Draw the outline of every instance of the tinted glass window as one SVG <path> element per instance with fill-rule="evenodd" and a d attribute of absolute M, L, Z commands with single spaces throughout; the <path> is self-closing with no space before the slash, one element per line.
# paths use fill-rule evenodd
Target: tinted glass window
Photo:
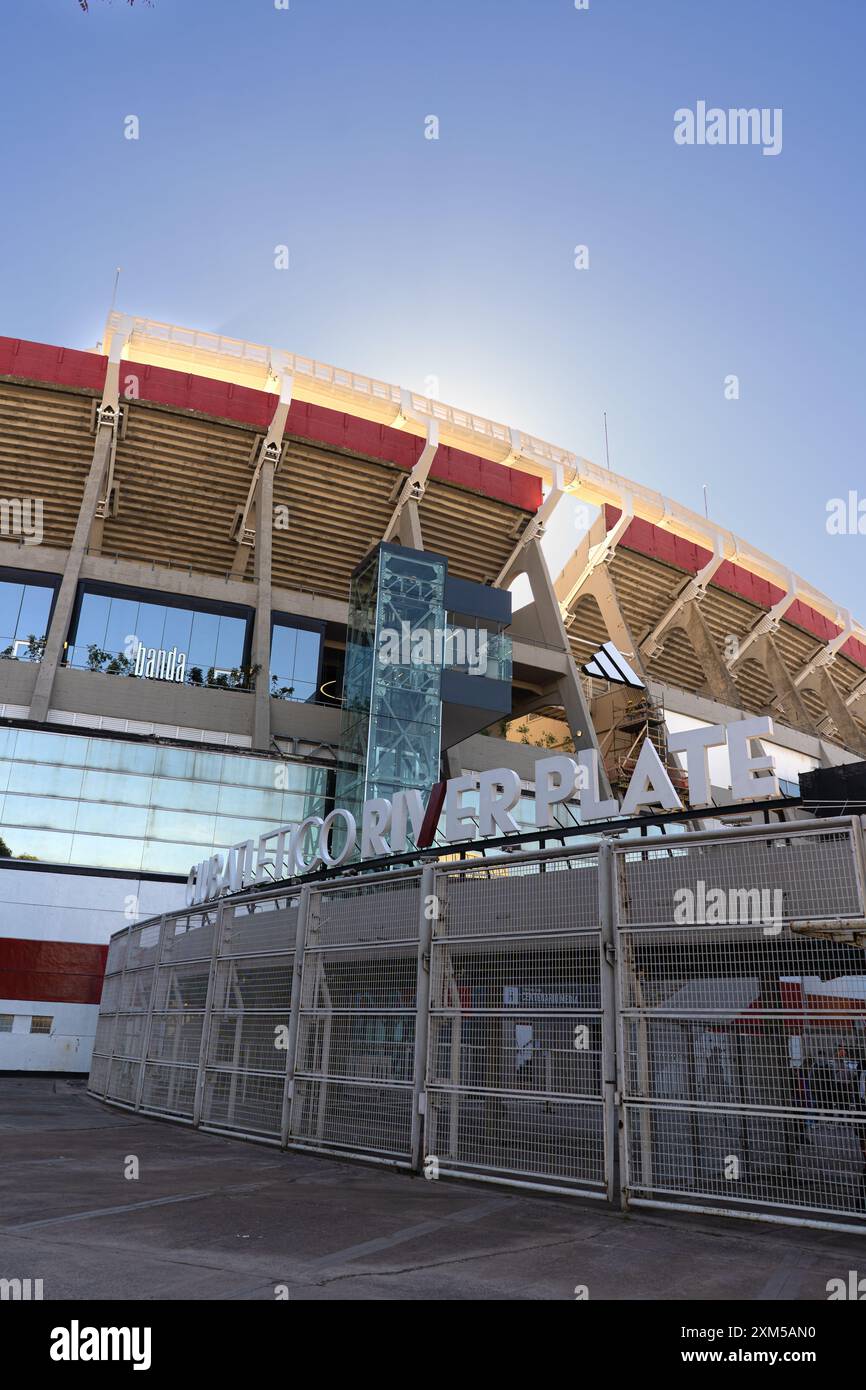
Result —
<path fill-rule="evenodd" d="M 0 835 L 14 855 L 63 864 L 187 873 L 192 864 L 212 853 L 325 810 L 326 772 L 320 768 L 246 755 L 128 743 L 124 740 L 48 733 L 36 730 L 0 730 Z"/>
<path fill-rule="evenodd" d="M 322 640 L 320 632 L 293 626 L 282 621 L 275 623 L 272 636 L 270 665 L 271 669 L 271 694 L 277 698 L 304 701 L 314 699 L 318 692 L 318 677 Z"/>
<path fill-rule="evenodd" d="M 185 657 L 185 678 L 188 683 L 201 684 L 208 681 L 210 673 L 242 671 L 246 644 L 247 618 L 191 610 L 153 601 L 83 592 L 78 618 L 69 640 L 66 663 L 77 668 L 106 671 L 113 674 L 134 674 L 134 661 L 139 644 L 148 650 L 175 651 Z"/>
<path fill-rule="evenodd" d="M 47 630 L 53 594 L 53 590 L 43 585 L 0 581 L 0 657 L 22 660 L 39 659 Z"/>

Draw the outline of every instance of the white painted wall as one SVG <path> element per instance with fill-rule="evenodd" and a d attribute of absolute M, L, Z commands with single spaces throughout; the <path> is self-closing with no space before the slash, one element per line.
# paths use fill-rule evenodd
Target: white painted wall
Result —
<path fill-rule="evenodd" d="M 0 1000 L 0 1014 L 13 1014 L 12 1033 L 0 1032 L 0 1071 L 51 1071 L 76 1073 L 88 1070 L 99 1011 L 98 1006 L 40 1001 Z M 53 1020 L 51 1034 L 30 1034 L 30 1022 L 33 1015 L 51 1016 Z"/>
<path fill-rule="evenodd" d="M 111 934 L 127 925 L 137 917 L 144 918 L 182 907 L 185 900 L 185 885 L 142 880 L 134 875 L 121 878 L 62 872 L 52 873 L 0 867 L 0 935 L 17 938 L 107 944 Z M 128 904 L 131 916 L 123 915 Z"/>

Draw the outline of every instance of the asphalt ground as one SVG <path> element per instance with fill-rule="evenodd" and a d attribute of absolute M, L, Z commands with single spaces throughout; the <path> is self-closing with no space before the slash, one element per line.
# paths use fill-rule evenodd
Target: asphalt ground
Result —
<path fill-rule="evenodd" d="M 574 1300 L 579 1287 L 592 1300 L 827 1300 L 827 1282 L 866 1265 L 862 1236 L 679 1213 L 615 1213 L 597 1203 L 454 1181 L 430 1181 L 381 1168 L 274 1149 L 133 1115 L 91 1099 L 80 1080 L 0 1078 L 0 1279 L 42 1279 L 44 1300 L 525 1300 Z M 136 1158 L 138 1178 L 125 1177 Z"/>

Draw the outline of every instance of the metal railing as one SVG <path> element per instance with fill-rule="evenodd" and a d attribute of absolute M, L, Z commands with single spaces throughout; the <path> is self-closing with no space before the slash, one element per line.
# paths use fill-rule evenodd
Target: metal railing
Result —
<path fill-rule="evenodd" d="M 286 1147 L 350 1155 L 425 1172 L 563 1191 L 628 1207 L 652 1205 L 866 1230 L 866 899 L 861 821 L 852 817 L 688 834 L 671 841 L 607 837 L 591 847 L 514 854 L 507 862 L 469 860 L 264 890 L 133 926 L 111 940 L 90 1080 L 90 1093 L 123 1107 Z"/>

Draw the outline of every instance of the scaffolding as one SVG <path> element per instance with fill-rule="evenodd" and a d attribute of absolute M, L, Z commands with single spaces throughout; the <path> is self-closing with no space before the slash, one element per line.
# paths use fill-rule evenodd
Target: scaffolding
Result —
<path fill-rule="evenodd" d="M 652 743 L 672 783 L 680 795 L 687 801 L 688 781 L 686 774 L 669 751 L 664 707 L 645 691 L 617 691 L 621 703 L 612 727 L 601 741 L 606 769 L 613 793 L 622 797 L 636 767 L 639 753 L 644 741 Z"/>

